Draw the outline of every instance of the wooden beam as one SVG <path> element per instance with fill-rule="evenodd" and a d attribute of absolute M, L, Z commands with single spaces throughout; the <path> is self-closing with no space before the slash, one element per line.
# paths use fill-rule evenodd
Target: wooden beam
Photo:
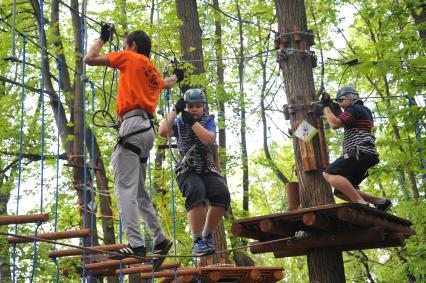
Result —
<path fill-rule="evenodd" d="M 399 233 L 403 233 L 409 235 L 415 235 L 416 233 L 414 230 L 407 226 L 395 223 L 388 220 L 384 219 L 374 216 L 368 214 L 363 211 L 361 211 L 347 207 L 343 207 L 338 209 L 337 214 L 338 219 L 348 222 L 352 224 L 364 227 L 373 226 L 379 226 L 383 227 L 386 231 L 390 232 Z"/>
<path fill-rule="evenodd" d="M 260 232 L 254 231 L 248 228 L 247 228 L 241 224 L 237 223 L 234 222 L 231 227 L 231 231 L 234 236 L 236 236 L 254 239 L 259 240 L 270 240 L 278 238 L 274 236 L 269 234 L 264 234 Z"/>
<path fill-rule="evenodd" d="M 47 233 L 43 233 L 35 235 L 28 235 L 28 237 L 34 237 L 42 239 L 51 240 L 65 239 L 74 238 L 85 237 L 90 236 L 90 229 L 80 229 L 82 230 L 67 231 L 57 232 Z M 20 243 L 27 243 L 35 241 L 33 240 L 35 239 L 22 238 L 18 236 L 14 236 L 12 237 L 8 237 L 8 240 L 9 244 Z"/>
<path fill-rule="evenodd" d="M 0 225 L 19 224 L 28 223 L 32 223 L 40 221 L 44 222 L 48 221 L 50 215 L 46 214 L 34 214 L 32 215 L 12 215 L 0 216 Z"/>
<path fill-rule="evenodd" d="M 273 283 L 282 280 L 284 278 L 284 274 L 282 270 L 274 270 L 268 275 L 263 278 L 260 282 L 263 283 Z"/>
<path fill-rule="evenodd" d="M 261 273 L 257 270 L 253 269 L 245 274 L 245 276 L 238 282 L 245 283 L 254 283 L 261 279 Z"/>
<path fill-rule="evenodd" d="M 337 232 L 333 234 L 327 234 L 323 235 L 311 236 L 304 238 L 291 240 L 285 239 L 271 243 L 266 243 L 249 247 L 250 251 L 254 254 L 269 252 L 285 249 L 290 250 L 299 250 L 329 247 L 333 247 L 351 244 L 372 242 L 384 240 L 384 232 L 382 228 L 378 227 L 373 227 L 373 228 L 362 230 L 356 230 Z"/>
<path fill-rule="evenodd" d="M 259 226 L 262 232 L 274 234 L 284 237 L 288 237 L 294 235 L 297 229 L 294 224 L 281 222 L 274 221 L 270 219 L 265 219 L 261 221 L 260 220 Z"/>
<path fill-rule="evenodd" d="M 303 224 L 307 226 L 311 227 L 330 232 L 336 231 L 337 227 L 336 226 L 336 222 L 332 221 L 321 215 L 313 212 L 310 212 L 303 215 Z"/>
<path fill-rule="evenodd" d="M 83 253 L 83 249 L 70 249 L 68 250 L 64 250 L 50 251 L 48 254 L 49 258 L 63 257 L 68 256 L 73 256 L 82 255 Z M 103 251 L 113 251 L 118 250 L 125 247 L 125 245 L 123 244 L 114 244 L 110 245 L 96 246 L 90 247 L 93 249 Z M 95 253 L 94 251 L 90 250 L 86 250 L 86 254 L 91 254 Z"/>
<path fill-rule="evenodd" d="M 366 243 L 353 244 L 341 246 L 341 250 L 344 251 L 360 250 L 371 249 L 386 248 L 391 247 L 404 246 L 404 241 L 406 237 L 404 234 L 400 234 L 396 233 L 398 234 L 393 234 L 387 235 L 385 240 L 381 241 Z M 309 253 L 309 249 L 290 250 L 284 249 L 282 250 L 274 251 L 274 255 L 276 258 L 291 257 L 306 255 Z"/>
<path fill-rule="evenodd" d="M 164 271 L 154 272 L 154 276 L 155 278 L 168 277 L 174 277 L 176 273 L 177 276 L 188 275 L 197 275 L 201 274 L 201 269 L 197 268 L 182 268 L 184 269 L 179 269 L 175 271 Z M 140 276 L 143 279 L 147 279 L 152 278 L 152 273 L 141 273 Z"/>
<path fill-rule="evenodd" d="M 110 268 L 115 267 L 119 267 L 121 261 L 123 266 L 134 264 L 138 264 L 142 262 L 149 262 L 153 259 L 149 258 L 144 259 L 130 258 L 125 258 L 120 261 L 121 260 L 109 260 L 101 262 L 92 263 L 86 264 L 86 269 L 96 270 L 99 269 Z"/>
<path fill-rule="evenodd" d="M 152 265 L 142 265 L 133 267 L 127 268 L 125 268 L 120 271 L 120 269 L 116 269 L 115 272 L 117 275 L 121 273 L 124 274 L 132 274 L 144 272 L 148 272 L 152 271 Z M 165 263 L 161 265 L 160 269 L 165 269 L 176 268 L 180 267 L 180 263 Z"/>
<path fill-rule="evenodd" d="M 175 279 L 171 280 L 169 279 L 165 279 L 160 283 L 164 282 L 179 283 L 188 283 L 193 282 L 194 275 L 192 274 L 185 274 L 187 275 L 183 275 L 178 277 L 178 281 L 174 280 Z M 165 281 L 168 280 L 170 281 Z"/>

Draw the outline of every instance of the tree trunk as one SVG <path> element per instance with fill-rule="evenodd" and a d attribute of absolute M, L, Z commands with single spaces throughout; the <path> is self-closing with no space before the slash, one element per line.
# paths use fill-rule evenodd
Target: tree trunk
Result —
<path fill-rule="evenodd" d="M 9 243 L 7 242 L 7 238 L 2 236 L 0 239 L 0 277 L 4 283 L 8 283 L 12 282 L 11 273 L 11 266 L 10 262 L 12 257 L 11 249 Z M 10 191 L 3 188 L 3 185 L 8 178 L 5 171 L 4 174 L 0 175 L 0 215 L 7 215 L 7 205 L 10 198 Z M 8 226 L 6 225 L 4 226 L 0 226 L 0 232 L 8 232 Z M 14 169 L 12 166 L 10 175 L 13 175 L 16 170 L 16 165 Z"/>
<path fill-rule="evenodd" d="M 245 105 L 244 82 L 245 62 L 244 41 L 242 27 L 241 15 L 240 10 L 239 3 L 237 0 L 236 5 L 238 21 L 239 33 L 240 45 L 238 54 L 239 60 L 238 59 L 239 82 L 240 90 L 239 97 L 240 117 L 241 121 L 240 126 L 241 145 L 240 143 L 241 153 L 241 158 L 243 173 L 243 210 L 248 216 L 249 210 L 249 182 L 248 159 L 247 152 L 246 129 L 246 110 Z"/>
<path fill-rule="evenodd" d="M 184 59 L 191 62 L 194 67 L 194 74 L 199 75 L 197 81 L 202 83 L 195 84 L 200 87 L 205 88 L 203 51 L 202 44 L 202 31 L 200 27 L 196 0 L 176 0 L 177 17 L 182 21 L 182 25 L 180 27 L 180 41 L 182 54 Z M 222 220 L 213 232 L 213 239 L 216 247 L 226 249 L 226 236 Z M 214 262 L 218 262 L 222 260 L 226 261 L 227 255 L 225 254 L 218 254 L 210 257 Z"/>
<path fill-rule="evenodd" d="M 289 32 L 297 31 L 306 32 L 307 30 L 306 14 L 303 0 L 285 1 L 287 0 L 276 0 L 277 17 L 282 44 L 286 48 L 305 51 L 296 51 L 289 54 L 280 61 L 280 65 L 283 70 L 285 88 L 287 97 L 287 103 L 295 105 L 306 105 L 307 99 L 314 99 L 315 94 L 312 67 L 312 63 L 308 54 L 306 53 L 309 49 L 308 37 L 304 36 L 299 37 L 299 34 L 289 34 Z M 293 136 L 293 147 L 295 152 L 301 202 L 302 207 L 309 207 L 334 203 L 330 187 L 325 181 L 322 176 L 322 168 L 318 133 L 311 141 L 315 150 L 315 165 L 318 169 L 308 172 L 304 171 L 301 155 L 299 140 Z M 342 256 L 341 252 L 336 249 L 328 248 L 312 250 L 308 255 L 308 263 L 309 277 L 311 282 L 325 282 L 330 283 L 345 282 L 345 277 Z M 307 113 L 307 107 L 297 107 L 297 110 L 291 116 L 291 126 L 294 134 L 299 122 L 305 120 L 312 125 L 317 125 L 317 116 Z"/>
<path fill-rule="evenodd" d="M 412 7 L 410 3 L 410 11 L 415 22 L 415 24 L 420 26 L 423 25 L 423 27 L 418 29 L 418 31 L 420 38 L 422 38 L 425 43 L 426 41 L 426 28 L 424 28 L 424 22 L 426 22 L 426 4 L 423 2 L 422 4 L 420 0 L 420 2 L 418 2 L 420 7 Z M 417 9 L 421 11 L 418 14 Z M 416 3 L 414 0 L 413 3 Z"/>

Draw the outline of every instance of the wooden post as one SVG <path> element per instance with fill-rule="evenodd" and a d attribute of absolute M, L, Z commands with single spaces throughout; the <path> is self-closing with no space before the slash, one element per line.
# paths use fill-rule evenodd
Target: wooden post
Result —
<path fill-rule="evenodd" d="M 288 182 L 286 185 L 286 189 L 288 205 L 288 211 L 296 210 L 299 208 L 300 204 L 300 200 L 298 184 L 297 182 Z"/>
<path fill-rule="evenodd" d="M 281 57 L 280 66 L 283 71 L 285 89 L 287 96 L 287 101 L 293 101 L 295 105 L 306 105 L 306 96 L 314 97 L 315 92 L 312 68 L 312 61 L 310 56 L 300 56 L 308 53 L 311 41 L 308 36 L 292 37 L 286 37 L 286 31 L 295 31 L 308 32 L 305 7 L 303 0 L 275 0 L 279 30 L 283 39 L 286 38 L 285 48 L 291 48 L 295 51 L 287 56 Z M 293 138 L 293 147 L 295 151 L 300 198 L 302 207 L 309 207 L 334 203 L 330 187 L 325 181 L 322 176 L 323 158 L 321 158 L 320 141 L 318 133 L 310 142 L 313 146 L 316 164 L 316 169 L 309 172 L 305 172 L 302 161 L 300 143 L 296 137 Z M 308 255 L 308 264 L 310 282 L 345 283 L 345 278 L 342 254 L 338 249 L 330 248 L 314 250 Z M 297 109 L 290 117 L 293 134 L 296 131 L 295 122 L 304 120 L 316 128 L 318 126 L 316 113 L 308 113 L 306 106 L 304 109 Z M 308 44 L 299 44 L 303 41 L 309 41 Z"/>

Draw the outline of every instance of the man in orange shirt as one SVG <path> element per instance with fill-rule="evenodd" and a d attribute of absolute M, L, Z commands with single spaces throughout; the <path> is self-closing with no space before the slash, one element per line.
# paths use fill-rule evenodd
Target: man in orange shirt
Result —
<path fill-rule="evenodd" d="M 91 46 L 84 59 L 85 63 L 92 66 L 106 66 L 119 69 L 120 73 L 116 106 L 119 119 L 119 140 L 112 156 L 112 163 L 114 171 L 114 182 L 116 195 L 118 200 L 121 219 L 129 245 L 118 252 L 126 256 L 146 257 L 146 250 L 140 231 L 140 224 L 139 213 L 149 228 L 150 235 L 154 242 L 154 254 L 166 255 L 172 246 L 172 242 L 167 239 L 156 214 L 150 198 L 145 189 L 146 167 L 146 162 L 155 139 L 155 134 L 151 120 L 155 112 L 160 93 L 163 88 L 169 88 L 184 78 L 183 70 L 177 68 L 173 75 L 164 80 L 154 64 L 150 61 L 149 56 L 151 49 L 151 39 L 143 30 L 132 31 L 124 40 L 124 51 L 114 52 L 107 54 L 99 54 L 101 48 L 112 36 L 113 26 L 106 24 L 102 26 L 100 38 Z M 160 257 L 156 262 L 154 269 L 160 265 L 165 257 Z"/>

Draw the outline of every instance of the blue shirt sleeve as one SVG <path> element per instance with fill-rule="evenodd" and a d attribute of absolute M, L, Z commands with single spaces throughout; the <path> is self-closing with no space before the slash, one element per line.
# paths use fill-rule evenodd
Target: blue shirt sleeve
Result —
<path fill-rule="evenodd" d="M 206 129 L 211 132 L 216 133 L 216 126 L 215 121 L 213 117 L 211 117 L 207 122 L 205 126 L 204 125 L 205 129 Z"/>

